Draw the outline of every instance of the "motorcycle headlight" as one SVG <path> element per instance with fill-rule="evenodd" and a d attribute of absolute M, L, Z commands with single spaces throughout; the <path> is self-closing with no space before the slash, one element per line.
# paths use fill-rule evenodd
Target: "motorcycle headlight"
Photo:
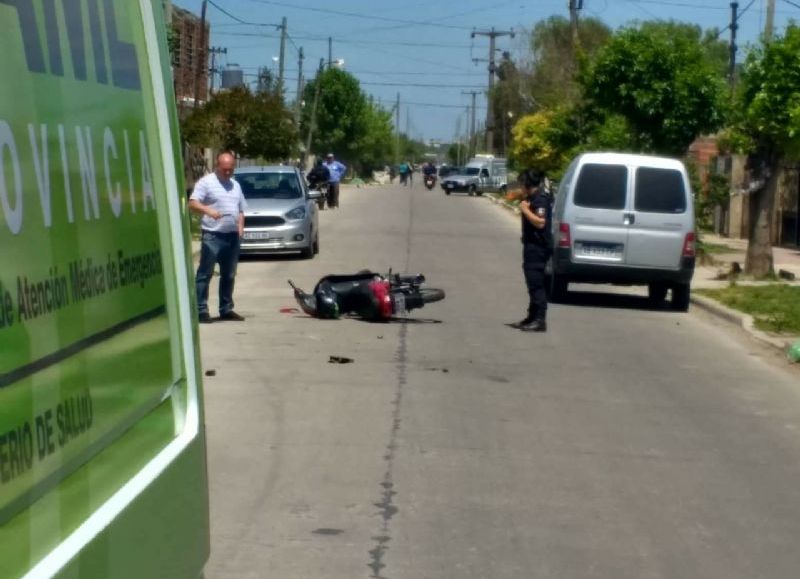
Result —
<path fill-rule="evenodd" d="M 300 206 L 290 211 L 286 214 L 286 218 L 292 220 L 300 220 L 304 218 L 306 214 L 306 210 L 304 206 Z"/>

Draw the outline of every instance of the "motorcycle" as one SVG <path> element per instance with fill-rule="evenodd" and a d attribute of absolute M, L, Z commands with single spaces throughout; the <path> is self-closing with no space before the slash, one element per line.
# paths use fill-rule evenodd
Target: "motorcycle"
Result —
<path fill-rule="evenodd" d="M 443 289 L 422 287 L 426 278 L 421 274 L 394 274 L 390 271 L 386 276 L 366 270 L 354 274 L 348 275 L 328 275 L 319 280 L 312 293 L 306 293 L 289 280 L 287 281 L 293 290 L 295 299 L 305 313 L 313 317 L 325 319 L 337 319 L 344 314 L 353 313 L 364 319 L 372 321 L 387 321 L 397 315 L 402 315 L 414 309 L 421 308 L 426 304 L 444 299 L 445 293 Z"/>
<path fill-rule="evenodd" d="M 432 190 L 435 186 L 436 182 L 436 176 L 434 175 L 425 175 L 424 179 L 424 183 L 426 187 L 428 190 Z"/>
<path fill-rule="evenodd" d="M 326 201 L 328 198 L 328 184 L 324 182 L 311 185 L 311 189 L 321 192 L 321 196 L 316 200 L 319 210 L 324 210 Z"/>

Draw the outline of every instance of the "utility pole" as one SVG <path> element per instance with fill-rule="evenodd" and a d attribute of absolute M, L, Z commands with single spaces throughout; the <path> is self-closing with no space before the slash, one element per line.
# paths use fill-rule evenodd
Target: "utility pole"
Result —
<path fill-rule="evenodd" d="M 227 48 L 211 47 L 209 51 L 211 55 L 210 80 L 210 94 L 213 94 L 215 86 L 215 75 L 217 71 L 216 66 L 216 60 L 215 58 L 217 54 L 227 54 Z"/>
<path fill-rule="evenodd" d="M 328 58 L 327 67 L 331 69 L 332 63 L 332 37 L 328 36 Z"/>
<path fill-rule="evenodd" d="M 395 108 L 395 130 L 396 134 L 395 139 L 395 164 L 399 164 L 400 160 L 400 94 L 398 91 L 397 98 Z"/>
<path fill-rule="evenodd" d="M 473 31 L 470 37 L 481 36 L 486 36 L 490 38 L 489 57 L 489 64 L 488 69 L 489 73 L 487 99 L 486 136 L 486 147 L 487 153 L 493 153 L 493 132 L 494 124 L 492 103 L 494 82 L 496 69 L 495 61 L 496 43 L 496 37 L 505 36 L 515 37 L 515 33 L 513 29 L 509 31 L 497 31 L 493 28 L 489 31 Z"/>
<path fill-rule="evenodd" d="M 198 49 L 194 52 L 197 56 L 197 63 L 195 73 L 195 80 L 193 90 L 193 108 L 198 108 L 200 89 L 200 81 L 204 74 L 207 65 L 205 48 L 206 44 L 206 36 L 205 32 L 206 24 L 207 0 L 202 1 L 199 42 Z"/>
<path fill-rule="evenodd" d="M 471 107 L 467 107 L 471 117 L 469 124 L 469 142 L 467 156 L 471 156 L 474 155 L 476 147 L 476 135 L 475 131 L 476 127 L 476 98 L 479 91 L 472 90 L 474 91 L 462 91 L 462 94 L 471 94 Z"/>
<path fill-rule="evenodd" d="M 775 0 L 768 0 L 766 16 L 765 35 L 766 42 L 772 39 L 774 27 L 775 5 Z"/>
<path fill-rule="evenodd" d="M 306 158 L 310 154 L 312 141 L 313 132 L 316 120 L 316 114 L 321 91 L 321 77 L 324 67 L 324 58 L 321 58 L 316 79 L 315 95 L 309 124 L 305 154 Z"/>
<path fill-rule="evenodd" d="M 738 2 L 734 0 L 730 5 L 731 9 L 730 37 L 729 54 L 729 69 L 728 78 L 731 91 L 733 91 L 735 84 L 735 76 L 736 56 L 737 50 L 736 39 L 738 27 Z"/>
<path fill-rule="evenodd" d="M 283 93 L 283 87 L 285 63 L 285 48 L 287 33 L 287 18 L 283 16 L 280 28 L 281 29 L 278 76 L 278 90 L 282 99 Z"/>
<path fill-rule="evenodd" d="M 299 127 L 301 115 L 301 109 L 302 95 L 304 87 L 303 69 L 304 55 L 303 47 L 300 47 L 298 51 L 299 55 L 298 64 L 298 72 L 297 89 L 295 105 L 297 122 L 298 127 Z"/>
<path fill-rule="evenodd" d="M 576 46 L 579 44 L 579 28 L 578 11 L 583 8 L 583 0 L 569 0 L 570 23 L 573 45 Z"/>

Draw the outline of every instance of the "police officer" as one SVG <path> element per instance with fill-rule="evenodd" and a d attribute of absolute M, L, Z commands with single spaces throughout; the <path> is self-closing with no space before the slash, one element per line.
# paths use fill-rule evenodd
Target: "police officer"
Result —
<path fill-rule="evenodd" d="M 552 252 L 551 215 L 551 197 L 543 190 L 544 176 L 536 170 L 529 169 L 522 172 L 519 178 L 522 189 L 521 194 L 522 200 L 519 205 L 522 221 L 523 269 L 529 297 L 528 315 L 522 320 L 510 325 L 523 331 L 546 332 L 546 322 L 547 302 L 545 288 L 545 266 Z"/>

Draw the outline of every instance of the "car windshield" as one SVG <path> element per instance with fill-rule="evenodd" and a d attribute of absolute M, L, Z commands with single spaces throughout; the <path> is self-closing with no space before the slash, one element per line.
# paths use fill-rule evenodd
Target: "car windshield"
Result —
<path fill-rule="evenodd" d="M 269 172 L 255 172 L 251 173 L 237 173 L 236 178 L 246 199 L 297 199 L 302 197 L 302 190 L 295 175 L 291 173 Z"/>
<path fill-rule="evenodd" d="M 471 176 L 475 176 L 479 175 L 480 171 L 480 167 L 468 167 L 465 174 Z"/>

